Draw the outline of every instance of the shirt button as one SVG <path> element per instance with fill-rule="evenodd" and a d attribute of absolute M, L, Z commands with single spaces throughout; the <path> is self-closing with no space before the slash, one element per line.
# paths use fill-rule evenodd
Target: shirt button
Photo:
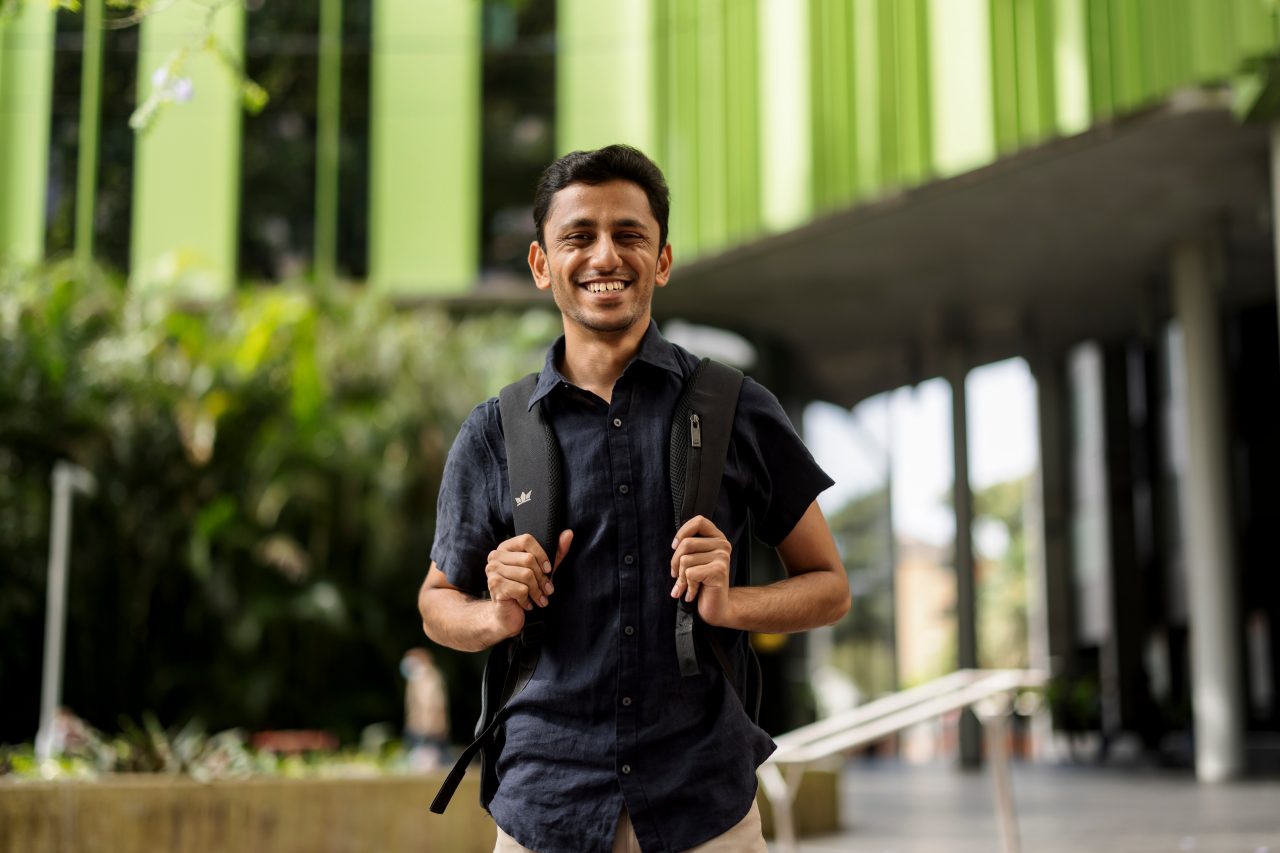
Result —
<path fill-rule="evenodd" d="M 632 565 L 634 562 L 634 556 L 630 554 L 624 555 L 624 563 L 627 565 Z"/>
<path fill-rule="evenodd" d="M 629 490 L 628 485 L 624 484 L 619 486 L 619 492 L 624 495 L 628 494 Z"/>
<path fill-rule="evenodd" d="M 622 420 L 619 418 L 614 418 L 612 424 L 619 429 L 622 425 Z"/>
<path fill-rule="evenodd" d="M 633 626 L 627 625 L 624 629 L 624 633 L 628 636 L 634 635 L 635 631 Z"/>
<path fill-rule="evenodd" d="M 630 696 L 622 698 L 622 702 L 623 706 L 629 706 L 632 704 L 632 700 Z"/>
<path fill-rule="evenodd" d="M 625 775 L 629 775 L 631 772 L 631 766 L 628 764 L 623 764 L 621 768 L 621 772 Z"/>

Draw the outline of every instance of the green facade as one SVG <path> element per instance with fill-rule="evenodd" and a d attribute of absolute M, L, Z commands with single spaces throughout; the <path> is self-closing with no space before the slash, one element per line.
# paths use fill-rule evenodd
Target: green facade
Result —
<path fill-rule="evenodd" d="M 631 57 L 647 46 L 649 55 L 623 67 L 653 77 L 631 84 L 622 74 L 584 90 L 560 80 L 558 148 L 563 151 L 618 140 L 645 146 L 663 166 L 673 187 L 672 240 L 681 257 L 700 255 L 907 187 L 986 165 L 1000 156 L 1152 104 L 1184 86 L 1229 82 L 1249 57 L 1275 52 L 1278 37 L 1272 0 L 813 0 L 785 3 L 762 0 L 559 0 L 560 19 L 609 18 L 618 10 L 649 13 L 649 20 L 617 37 Z M 572 81 L 600 42 L 564 39 L 560 47 L 560 67 Z M 803 110 L 789 107 L 798 96 L 808 100 Z M 652 86 L 655 98 L 630 97 Z M 800 43 L 790 35 L 798 25 L 805 35 Z M 651 103 L 650 117 L 636 114 Z"/>
<path fill-rule="evenodd" d="M 988 164 L 1003 155 L 1158 102 L 1180 87 L 1231 82 L 1249 57 L 1276 53 L 1276 4 L 1271 0 L 557 0 L 556 149 L 561 152 L 625 140 L 651 153 L 667 172 L 673 191 L 672 241 L 681 260 L 723 250 L 765 234 L 795 228 L 825 213 Z M 369 135 L 369 278 L 375 287 L 401 293 L 458 293 L 473 287 L 479 268 L 483 9 L 482 0 L 373 0 Z M 207 52 L 194 50 L 180 72 L 193 80 L 195 97 L 166 110 L 136 144 L 131 279 L 140 286 L 183 283 L 199 292 L 224 293 L 237 281 L 241 108 L 238 81 Z M 37 261 L 43 250 L 53 19 L 47 3 L 27 0 L 16 17 L 0 22 L 0 254 Z M 332 40 L 341 23 L 340 3 L 325 4 L 317 167 L 315 269 L 327 281 L 335 270 L 335 224 L 340 216 L 362 215 L 337 198 L 337 120 L 348 106 L 336 97 L 342 57 Z M 144 19 L 137 79 L 142 97 L 151 90 L 151 74 L 202 29 L 203 4 L 177 0 Z M 222 5 L 213 28 L 232 61 L 239 61 L 245 23 L 243 6 Z"/>

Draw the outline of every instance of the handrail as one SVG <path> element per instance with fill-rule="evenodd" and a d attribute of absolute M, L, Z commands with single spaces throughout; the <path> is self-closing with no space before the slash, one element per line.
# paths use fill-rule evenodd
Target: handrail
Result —
<path fill-rule="evenodd" d="M 1007 853 L 1016 853 L 1018 846 L 1012 797 L 1008 782 L 1005 705 L 993 708 L 983 707 L 991 700 L 1002 698 L 1018 690 L 1043 687 L 1047 675 L 1036 670 L 992 670 L 964 669 L 775 737 L 777 749 L 760 769 L 760 778 L 773 809 L 776 836 L 783 853 L 793 853 L 797 848 L 791 810 L 804 768 L 813 762 L 863 746 L 920 723 L 971 706 L 983 720 L 987 730 L 988 754 L 991 762 L 1002 848 Z"/>

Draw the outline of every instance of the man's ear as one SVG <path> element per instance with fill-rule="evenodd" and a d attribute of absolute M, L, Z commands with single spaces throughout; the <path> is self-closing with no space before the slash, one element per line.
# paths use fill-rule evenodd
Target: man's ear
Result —
<path fill-rule="evenodd" d="M 551 287 L 551 279 L 548 265 L 548 261 L 545 251 L 539 242 L 535 240 L 530 244 L 528 262 L 536 287 L 541 290 L 545 290 Z"/>
<path fill-rule="evenodd" d="M 663 247 L 659 254 L 658 261 L 655 273 L 655 284 L 660 287 L 664 287 L 668 282 L 671 271 L 673 259 L 671 243 L 667 243 Z"/>

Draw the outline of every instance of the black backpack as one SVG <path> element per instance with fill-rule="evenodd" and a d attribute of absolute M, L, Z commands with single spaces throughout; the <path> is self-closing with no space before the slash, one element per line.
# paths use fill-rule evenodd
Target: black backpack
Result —
<path fill-rule="evenodd" d="M 711 517 L 716 505 L 743 375 L 737 369 L 703 358 L 687 382 L 673 413 L 670 442 L 669 477 L 676 529 L 696 514 Z M 535 373 L 502 389 L 499 400 L 506 446 L 515 533 L 531 533 L 549 556 L 556 553 L 564 516 L 563 470 L 559 445 L 539 406 L 526 405 L 538 379 Z M 476 726 L 476 739 L 462 752 L 429 807 L 434 813 L 443 813 L 477 751 L 482 757 L 480 800 L 486 811 L 497 787 L 496 760 L 501 750 L 500 731 L 510 700 L 524 689 L 533 674 L 540 656 L 546 610 L 528 611 L 523 632 L 492 647 L 484 667 L 481 713 Z M 748 643 L 746 669 L 741 678 L 728 656 L 716 629 L 697 628 L 697 605 L 680 599 L 676 616 L 675 647 L 683 677 L 699 674 L 698 647 L 708 648 L 753 721 L 758 720 L 761 691 L 759 663 Z"/>

